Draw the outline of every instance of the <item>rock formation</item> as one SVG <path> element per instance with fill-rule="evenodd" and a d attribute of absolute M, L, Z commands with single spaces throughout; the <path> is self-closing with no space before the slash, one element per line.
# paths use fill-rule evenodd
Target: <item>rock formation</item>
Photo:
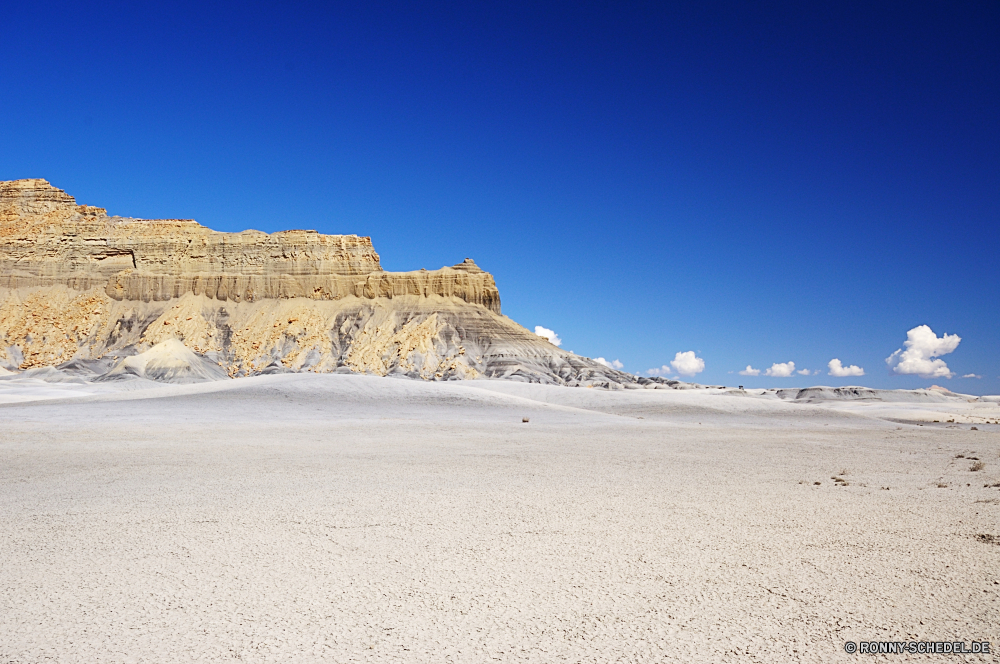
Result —
<path fill-rule="evenodd" d="M 77 204 L 72 197 L 41 179 L 0 182 L 0 367 L 14 371 L 54 365 L 107 380 L 124 377 L 206 379 L 217 365 L 220 375 L 238 376 L 287 371 L 356 372 L 437 380 L 492 377 L 558 384 L 616 387 L 665 386 L 665 381 L 640 379 L 562 350 L 501 314 L 499 294 L 493 278 L 470 259 L 451 267 L 402 273 L 384 272 L 370 238 L 293 230 L 269 234 L 251 230 L 235 233 L 216 232 L 190 220 L 146 220 L 109 216 L 105 209 Z"/>

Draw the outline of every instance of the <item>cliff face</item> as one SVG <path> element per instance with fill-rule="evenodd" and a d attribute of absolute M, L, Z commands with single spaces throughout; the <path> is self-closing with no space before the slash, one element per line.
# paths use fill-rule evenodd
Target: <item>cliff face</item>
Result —
<path fill-rule="evenodd" d="M 73 198 L 41 179 L 0 182 L 0 286 L 11 288 L 64 285 L 80 291 L 102 286 L 109 297 L 118 300 L 167 301 L 190 293 L 224 301 L 254 301 L 259 299 L 303 297 L 335 301 L 350 296 L 371 299 L 404 295 L 456 297 L 500 312 L 499 294 L 491 276 L 470 263 L 433 272 L 384 273 L 369 237 L 323 235 L 314 231 L 296 230 L 268 234 L 257 231 L 226 233 L 213 231 L 192 220 L 146 220 L 107 216 L 105 209 L 76 204 Z"/>
<path fill-rule="evenodd" d="M 42 179 L 0 182 L 0 366 L 16 370 L 55 365 L 109 379 L 125 375 L 124 360 L 176 340 L 232 376 L 283 371 L 349 371 L 436 379 L 498 377 L 563 384 L 633 384 L 636 378 L 561 350 L 500 314 L 500 298 L 493 278 L 469 260 L 451 267 L 402 273 L 384 272 L 369 237 L 326 235 L 311 231 L 221 233 L 189 220 L 146 220 L 109 216 L 104 209 L 83 205 Z"/>

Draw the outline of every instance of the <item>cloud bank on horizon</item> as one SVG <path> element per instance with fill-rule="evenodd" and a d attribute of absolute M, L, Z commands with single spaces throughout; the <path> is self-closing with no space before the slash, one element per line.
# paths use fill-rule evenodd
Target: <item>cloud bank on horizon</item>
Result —
<path fill-rule="evenodd" d="M 944 334 L 939 338 L 928 325 L 920 325 L 908 331 L 904 347 L 891 354 L 886 360 L 893 373 L 900 375 L 915 375 L 925 378 L 952 378 L 956 375 L 939 356 L 955 351 L 962 339 L 956 334 Z M 697 355 L 697 351 L 682 351 L 676 353 L 674 359 L 661 367 L 648 369 L 646 373 L 651 376 L 693 377 L 706 369 L 705 360 Z M 775 362 L 767 369 L 758 369 L 749 364 L 737 373 L 742 376 L 756 377 L 787 378 L 798 376 L 813 376 L 821 374 L 822 370 L 796 369 L 795 361 Z M 837 378 L 860 377 L 867 375 L 863 367 L 853 364 L 846 365 L 838 358 L 833 358 L 827 364 L 829 376 Z M 541 326 L 535 326 L 535 333 L 544 337 L 558 347 L 563 342 L 554 331 Z M 593 360 L 612 369 L 624 370 L 624 365 L 619 359 L 609 360 L 603 357 L 598 357 Z M 961 378 L 983 378 L 977 373 L 966 373 Z"/>
<path fill-rule="evenodd" d="M 956 375 L 939 356 L 951 353 L 957 348 L 961 340 L 960 336 L 944 334 L 939 338 L 928 325 L 921 325 L 907 331 L 907 339 L 904 343 L 906 350 L 899 349 L 887 358 L 886 362 L 894 373 L 902 375 L 918 375 L 924 378 L 951 378 Z"/>
<path fill-rule="evenodd" d="M 896 375 L 915 375 L 925 378 L 951 378 L 956 375 L 940 357 L 954 351 L 962 340 L 958 335 L 944 334 L 939 338 L 928 325 L 920 325 L 908 331 L 904 347 L 895 351 L 885 361 Z M 791 377 L 796 374 L 805 376 L 818 375 L 822 371 L 805 369 L 796 370 L 794 361 L 775 363 L 765 371 L 748 364 L 745 369 L 739 371 L 738 375 L 754 377 L 763 376 L 782 378 Z M 828 362 L 828 375 L 839 378 L 866 376 L 864 368 L 857 365 L 844 365 L 838 357 Z M 963 374 L 961 378 L 982 378 L 978 373 Z"/>

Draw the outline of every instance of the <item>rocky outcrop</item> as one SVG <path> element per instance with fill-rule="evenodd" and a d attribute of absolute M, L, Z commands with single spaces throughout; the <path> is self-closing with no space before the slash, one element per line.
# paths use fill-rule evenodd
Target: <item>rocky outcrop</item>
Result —
<path fill-rule="evenodd" d="M 0 286 L 11 288 L 64 285 L 80 291 L 102 286 L 109 297 L 118 300 L 167 301 L 189 293 L 223 301 L 239 302 L 275 298 L 341 299 L 347 297 L 374 299 L 406 295 L 455 297 L 500 312 L 499 296 L 493 278 L 470 262 L 432 272 L 384 273 L 370 239 L 353 235 L 323 235 L 311 230 L 290 230 L 271 234 L 250 230 L 239 233 L 216 232 L 190 220 L 146 220 L 108 216 L 103 208 L 76 204 L 74 199 L 45 181 L 35 179 L 0 183 Z"/>
<path fill-rule="evenodd" d="M 42 179 L 0 182 L 0 367 L 15 371 L 47 366 L 71 366 L 73 371 L 118 377 L 184 376 L 185 381 L 213 374 L 202 365 L 185 373 L 174 366 L 185 358 L 172 339 L 231 376 L 287 371 L 356 372 L 437 380 L 492 377 L 570 385 L 641 386 L 638 378 L 559 349 L 501 314 L 499 294 L 492 276 L 469 259 L 448 268 L 397 273 L 383 271 L 370 239 L 353 235 L 325 235 L 312 231 L 221 233 L 189 220 L 142 220 L 108 215 L 105 209 L 77 204 L 73 198 Z M 666 382 L 641 379 L 643 385 L 664 386 Z"/>
<path fill-rule="evenodd" d="M 953 393 L 946 389 L 934 386 L 928 389 L 904 390 L 892 390 L 876 389 L 858 386 L 833 387 L 815 386 L 816 387 L 783 389 L 776 390 L 775 396 L 782 399 L 810 403 L 837 401 L 881 401 L 897 403 L 904 402 L 926 403 L 931 402 L 943 403 L 956 400 L 964 402 L 973 396 Z"/>

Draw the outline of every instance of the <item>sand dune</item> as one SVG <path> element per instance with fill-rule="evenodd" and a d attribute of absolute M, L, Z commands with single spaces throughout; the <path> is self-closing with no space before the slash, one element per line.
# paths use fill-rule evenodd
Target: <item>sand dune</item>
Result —
<path fill-rule="evenodd" d="M 158 661 L 695 662 L 856 661 L 842 651 L 844 640 L 999 640 L 1000 549 L 985 536 L 1000 536 L 1000 487 L 1000 451 L 999 426 L 891 422 L 879 416 L 887 402 L 803 402 L 767 395 L 736 396 L 720 390 L 607 391 L 490 381 L 439 383 L 348 375 L 288 374 L 180 385 L 135 380 L 109 384 L 33 383 L 32 389 L 62 392 L 62 397 L 0 405 L 0 590 L 0 662 Z M 894 407 L 911 413 L 963 404 L 898 402 Z M 7 378 L 0 387 L 31 385 Z"/>

